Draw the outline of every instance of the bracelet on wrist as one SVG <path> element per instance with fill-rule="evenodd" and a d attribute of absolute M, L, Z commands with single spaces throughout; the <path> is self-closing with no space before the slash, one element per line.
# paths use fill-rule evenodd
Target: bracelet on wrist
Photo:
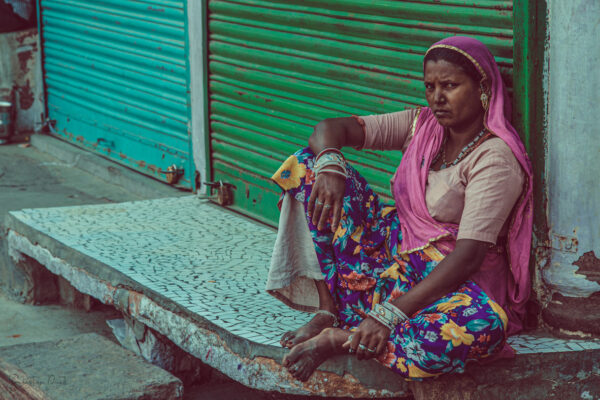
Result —
<path fill-rule="evenodd" d="M 392 331 L 394 330 L 394 327 L 391 325 L 386 321 L 377 316 L 377 314 L 375 313 L 369 313 L 368 316 L 372 318 Z"/>
<path fill-rule="evenodd" d="M 316 156 L 315 160 L 319 160 L 323 154 L 330 153 L 336 153 L 342 156 L 343 158 L 343 155 L 340 149 L 336 148 L 325 148 Z"/>
<path fill-rule="evenodd" d="M 337 174 L 345 178 L 349 177 L 348 176 L 347 174 L 343 172 L 338 170 L 328 169 L 321 169 L 319 172 L 319 174 L 326 173 L 330 173 Z"/>
<path fill-rule="evenodd" d="M 391 307 L 389 302 L 382 303 L 374 304 L 373 308 L 369 314 L 371 316 L 375 319 L 381 322 L 386 326 L 394 328 L 402 322 L 408 320 L 408 317 L 404 313 L 400 311 L 398 307 Z"/>

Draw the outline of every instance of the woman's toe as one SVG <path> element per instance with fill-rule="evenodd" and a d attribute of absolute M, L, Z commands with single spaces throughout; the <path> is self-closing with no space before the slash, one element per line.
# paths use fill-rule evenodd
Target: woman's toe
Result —
<path fill-rule="evenodd" d="M 301 342 L 297 336 L 294 336 L 287 341 L 286 345 L 288 348 L 292 348 L 293 347 Z"/>
<path fill-rule="evenodd" d="M 284 357 L 282 361 L 282 365 L 287 368 L 289 369 L 295 365 L 298 358 L 297 352 L 296 352 L 292 350 L 287 354 Z"/>
<path fill-rule="evenodd" d="M 294 332 L 290 331 L 284 333 L 281 339 L 280 340 L 280 344 L 283 346 L 281 347 L 286 347 L 286 345 L 294 336 Z"/>
<path fill-rule="evenodd" d="M 302 372 L 302 371 L 295 363 L 289 370 L 290 374 L 295 378 L 298 379 Z"/>
<path fill-rule="evenodd" d="M 302 380 L 302 377 L 306 375 L 306 368 L 307 370 L 306 362 L 302 359 L 300 359 L 294 363 L 292 368 L 292 372 L 291 373 L 293 377 L 299 380 Z"/>
<path fill-rule="evenodd" d="M 303 371 L 303 373 L 298 376 L 297 379 L 303 382 L 306 382 L 312 374 L 311 372 Z"/>
<path fill-rule="evenodd" d="M 313 373 L 313 369 L 309 366 L 308 365 L 304 365 L 301 369 L 297 377 L 297 379 L 304 382 L 307 381 L 312 374 Z"/>

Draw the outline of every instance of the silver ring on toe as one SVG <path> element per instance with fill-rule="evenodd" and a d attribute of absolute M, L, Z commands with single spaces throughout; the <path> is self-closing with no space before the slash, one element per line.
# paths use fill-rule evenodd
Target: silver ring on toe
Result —
<path fill-rule="evenodd" d="M 376 349 L 367 348 L 367 351 L 371 353 L 375 353 Z"/>
<path fill-rule="evenodd" d="M 367 350 L 367 346 L 363 345 L 364 344 L 359 344 L 358 348 L 361 350 Z"/>
<path fill-rule="evenodd" d="M 321 205 L 324 203 L 322 202 L 318 199 L 316 199 L 315 202 L 316 205 Z"/>

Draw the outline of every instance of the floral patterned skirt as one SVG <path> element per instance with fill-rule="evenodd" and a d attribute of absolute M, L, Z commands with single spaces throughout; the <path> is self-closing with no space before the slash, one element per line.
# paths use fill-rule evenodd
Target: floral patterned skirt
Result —
<path fill-rule="evenodd" d="M 342 329 L 355 330 L 376 303 L 397 298 L 409 290 L 427 276 L 445 256 L 431 245 L 404 258 L 397 256 L 402 237 L 395 206 L 384 204 L 355 170 L 349 165 L 341 222 L 335 234 L 328 228 L 320 232 L 306 215 L 323 277 L 337 306 Z M 484 358 L 497 353 L 504 344 L 507 318 L 503 309 L 496 303 L 474 282 L 466 281 L 458 289 L 412 315 L 409 320 L 397 326 L 390 336 L 387 349 L 377 360 L 407 379 L 417 380 L 451 372 L 463 372 L 466 362 Z M 290 156 L 272 178 L 282 188 L 307 207 L 315 177 L 313 172 L 314 154 L 308 147 Z"/>

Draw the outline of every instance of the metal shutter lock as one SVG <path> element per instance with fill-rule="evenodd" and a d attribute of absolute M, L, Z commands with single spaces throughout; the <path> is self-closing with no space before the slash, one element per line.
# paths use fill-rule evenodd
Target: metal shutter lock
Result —
<path fill-rule="evenodd" d="M 172 185 L 177 183 L 177 182 L 181 177 L 184 173 L 184 169 L 183 168 L 179 168 L 175 165 L 174 164 L 170 166 L 169 166 L 166 171 L 160 170 L 158 170 L 158 173 L 166 175 L 166 179 L 167 183 Z"/>
<path fill-rule="evenodd" d="M 204 184 L 212 188 L 217 190 L 217 202 L 222 206 L 227 206 L 232 205 L 234 200 L 233 191 L 236 187 L 236 186 L 230 183 L 221 181 L 217 182 L 205 182 Z"/>

